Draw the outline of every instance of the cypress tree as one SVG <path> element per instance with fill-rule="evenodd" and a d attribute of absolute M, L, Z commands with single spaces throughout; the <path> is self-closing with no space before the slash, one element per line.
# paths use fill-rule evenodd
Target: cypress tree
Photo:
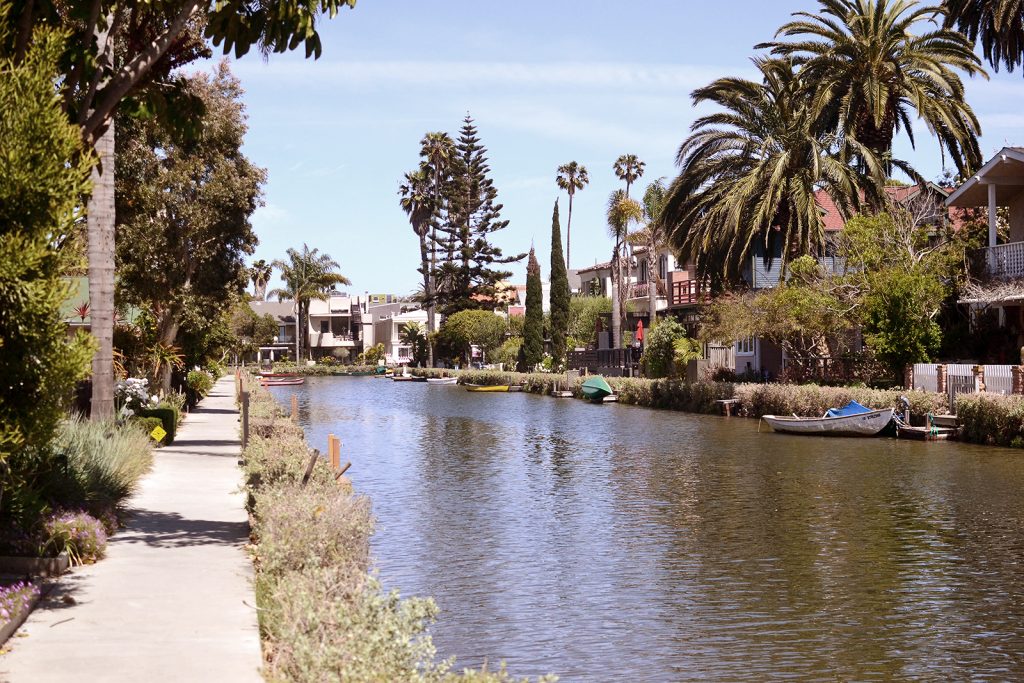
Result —
<path fill-rule="evenodd" d="M 491 179 L 485 147 L 481 144 L 473 119 L 467 114 L 461 129 L 451 167 L 451 178 L 443 192 L 447 209 L 438 246 L 446 258 L 438 269 L 438 302 L 446 316 L 462 310 L 492 308 L 497 284 L 510 276 L 511 272 L 495 267 L 521 260 L 526 255 L 504 256 L 500 248 L 491 243 L 490 235 L 508 226 L 509 221 L 501 219 L 500 213 L 503 206 L 497 202 L 497 191 Z"/>
<path fill-rule="evenodd" d="M 543 325 L 544 326 L 541 275 L 540 268 L 536 258 L 534 250 L 531 246 L 528 259 L 526 305 L 524 329 L 524 338 L 520 353 L 520 371 L 529 371 L 543 360 L 544 348 Z"/>
<path fill-rule="evenodd" d="M 560 231 L 559 206 L 556 198 L 553 210 L 551 244 L 550 296 L 551 330 L 552 354 L 553 359 L 552 368 L 559 368 L 565 360 L 569 319 L 570 291 L 567 272 L 563 255 Z"/>

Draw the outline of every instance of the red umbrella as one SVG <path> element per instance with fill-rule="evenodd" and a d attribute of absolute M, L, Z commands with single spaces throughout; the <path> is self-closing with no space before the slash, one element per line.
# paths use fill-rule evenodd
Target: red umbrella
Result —
<path fill-rule="evenodd" d="M 638 320 L 637 326 L 636 337 L 636 341 L 642 342 L 644 338 L 644 328 L 642 320 Z"/>

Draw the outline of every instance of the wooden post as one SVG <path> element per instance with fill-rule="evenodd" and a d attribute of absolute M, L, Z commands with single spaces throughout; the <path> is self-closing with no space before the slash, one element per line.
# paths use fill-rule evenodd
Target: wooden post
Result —
<path fill-rule="evenodd" d="M 334 435 L 329 433 L 328 440 L 328 450 L 331 468 L 336 470 L 340 468 L 340 451 L 341 441 Z"/>
<path fill-rule="evenodd" d="M 311 449 L 310 456 L 301 484 L 302 488 L 308 483 L 315 465 L 320 456 L 320 452 L 316 449 Z"/>
<path fill-rule="evenodd" d="M 1012 391 L 1011 393 L 1015 395 L 1024 394 L 1024 366 L 1014 366 L 1011 368 L 1012 382 Z"/>
<path fill-rule="evenodd" d="M 293 394 L 291 398 L 291 419 L 294 423 L 298 423 L 298 402 L 297 395 Z"/>
<path fill-rule="evenodd" d="M 947 389 L 947 368 L 945 364 L 938 364 L 936 370 L 936 392 L 940 394 L 945 394 Z"/>
<path fill-rule="evenodd" d="M 985 373 L 984 366 L 979 364 L 973 367 L 973 372 L 975 379 L 975 387 L 977 392 L 986 392 L 985 379 Z"/>
<path fill-rule="evenodd" d="M 243 391 L 241 397 L 242 427 L 242 448 L 247 448 L 249 437 L 249 391 Z"/>

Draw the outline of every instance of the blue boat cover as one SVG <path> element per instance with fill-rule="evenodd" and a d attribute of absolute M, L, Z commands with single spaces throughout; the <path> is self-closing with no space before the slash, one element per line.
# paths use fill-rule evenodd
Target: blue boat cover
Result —
<path fill-rule="evenodd" d="M 824 417 L 842 417 L 866 413 L 873 410 L 862 405 L 855 401 L 851 400 L 848 404 L 841 408 L 837 408 L 829 409 Z"/>

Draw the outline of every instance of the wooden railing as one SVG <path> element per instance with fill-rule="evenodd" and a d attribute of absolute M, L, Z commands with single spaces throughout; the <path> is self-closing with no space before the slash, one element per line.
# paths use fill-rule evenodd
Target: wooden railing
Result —
<path fill-rule="evenodd" d="M 983 251 L 987 273 L 991 277 L 1001 279 L 1015 278 L 1024 276 L 1024 242 L 1013 242 L 985 248 Z"/>
<path fill-rule="evenodd" d="M 703 285 L 700 281 L 691 279 L 685 280 L 672 280 L 671 285 L 671 294 L 669 302 L 670 307 L 674 307 L 695 304 L 700 302 L 704 297 L 705 293 L 705 289 Z"/>
<path fill-rule="evenodd" d="M 604 371 L 611 369 L 625 370 L 630 369 L 636 370 L 639 364 L 641 352 L 638 348 L 629 347 L 618 349 L 590 349 L 582 351 L 572 351 L 568 353 L 568 362 L 570 370 L 586 370 L 592 372 Z"/>

